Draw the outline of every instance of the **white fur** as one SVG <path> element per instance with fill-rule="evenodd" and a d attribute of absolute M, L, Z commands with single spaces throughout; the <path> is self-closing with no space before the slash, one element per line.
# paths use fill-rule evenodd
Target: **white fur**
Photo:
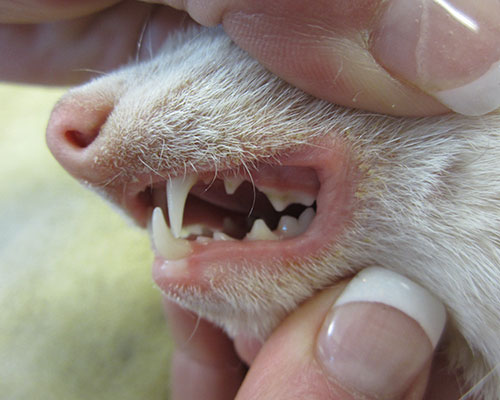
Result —
<path fill-rule="evenodd" d="M 397 118 L 344 109 L 313 98 L 273 76 L 236 46 L 219 30 L 192 30 L 168 41 L 160 55 L 148 62 L 125 68 L 70 92 L 62 101 L 91 107 L 97 99 L 114 104 L 114 108 L 95 143 L 92 168 L 109 177 L 99 184 L 99 190 L 109 193 L 123 189 L 139 175 L 169 170 L 171 175 L 192 171 L 218 170 L 262 162 L 272 163 L 280 155 L 302 146 L 314 146 L 315 140 L 328 136 L 346 143 L 364 175 L 357 190 L 357 204 L 352 222 L 338 243 L 332 243 L 329 250 L 305 263 L 275 259 L 278 272 L 238 266 L 238 273 L 223 265 L 211 267 L 212 290 L 205 295 L 195 288 L 177 288 L 175 297 L 180 303 L 224 327 L 230 335 L 243 330 L 263 338 L 300 302 L 339 278 L 368 266 L 382 266 L 399 272 L 426 287 L 445 303 L 449 316 L 445 345 L 451 367 L 464 369 L 467 381 L 483 399 L 494 400 L 500 397 L 500 142 L 500 114 L 474 118 L 452 115 L 429 118 Z"/>

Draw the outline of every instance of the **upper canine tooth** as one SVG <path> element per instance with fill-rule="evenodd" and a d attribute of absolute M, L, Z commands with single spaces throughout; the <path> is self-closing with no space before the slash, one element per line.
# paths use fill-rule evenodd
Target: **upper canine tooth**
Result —
<path fill-rule="evenodd" d="M 184 258 L 192 252 L 191 246 L 187 240 L 179 239 L 175 239 L 167 225 L 162 211 L 160 207 L 156 207 L 153 211 L 151 224 L 153 241 L 154 245 L 160 256 L 167 260 L 176 260 Z"/>
<path fill-rule="evenodd" d="M 241 177 L 235 176 L 231 177 L 225 177 L 224 180 L 224 185 L 226 193 L 230 195 L 234 194 L 237 189 L 244 181 L 245 180 Z"/>
<path fill-rule="evenodd" d="M 304 205 L 308 207 L 312 205 L 315 200 L 315 196 L 305 193 L 297 191 L 283 191 L 271 188 L 257 188 L 266 195 L 276 211 L 280 212 L 284 210 L 291 204 L 297 203 Z"/>
<path fill-rule="evenodd" d="M 181 233 L 184 209 L 187 196 L 190 190 L 197 181 L 197 177 L 194 175 L 189 175 L 191 176 L 178 177 L 167 180 L 166 187 L 167 199 L 167 203 L 170 225 L 172 233 L 175 238 L 179 238 Z"/>
<path fill-rule="evenodd" d="M 246 236 L 247 239 L 252 240 L 277 240 L 278 238 L 269 228 L 266 224 L 263 219 L 257 219 L 254 223 L 250 232 Z"/>

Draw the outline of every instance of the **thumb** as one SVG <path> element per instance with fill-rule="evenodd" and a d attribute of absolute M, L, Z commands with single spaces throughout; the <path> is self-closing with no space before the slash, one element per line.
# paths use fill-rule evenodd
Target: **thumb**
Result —
<path fill-rule="evenodd" d="M 435 347 L 444 328 L 446 316 L 443 305 L 426 290 L 399 274 L 380 268 L 368 268 L 357 275 L 350 283 L 338 285 L 321 293 L 306 303 L 282 323 L 263 346 L 253 363 L 237 396 L 237 400 L 256 399 L 359 399 L 423 399 Z"/>

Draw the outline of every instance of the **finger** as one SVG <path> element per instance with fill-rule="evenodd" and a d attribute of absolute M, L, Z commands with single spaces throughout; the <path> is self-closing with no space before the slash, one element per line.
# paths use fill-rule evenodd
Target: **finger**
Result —
<path fill-rule="evenodd" d="M 345 287 L 337 287 L 327 290 L 308 302 L 282 324 L 264 345 L 251 367 L 237 396 L 237 400 L 262 399 L 314 398 L 319 399 L 422 399 L 425 392 L 433 353 L 445 322 L 444 308 L 435 298 L 422 288 L 399 275 L 380 268 L 364 270 Z"/>
<path fill-rule="evenodd" d="M 210 400 L 233 400 L 243 379 L 246 369 L 235 353 L 232 343 L 223 332 L 206 321 L 185 310 L 168 300 L 164 300 L 164 307 L 176 347 L 172 361 L 171 382 L 171 400 L 205 399 Z"/>
<path fill-rule="evenodd" d="M 342 105 L 398 115 L 427 115 L 444 113 L 448 108 L 467 115 L 480 115 L 500 107 L 500 48 L 497 44 L 500 36 L 500 6 L 497 0 L 482 0 L 478 1 L 456 0 L 428 2 L 424 0 L 358 0 L 346 2 L 341 0 L 308 3 L 298 0 L 255 1 L 229 0 L 212 1 L 209 8 L 202 0 L 161 1 L 188 11 L 193 18 L 204 25 L 213 25 L 221 21 L 227 32 L 240 46 L 248 51 L 279 76 L 314 95 Z"/>
<path fill-rule="evenodd" d="M 99 73 L 105 73 L 135 58 L 151 57 L 171 32 L 176 31 L 179 27 L 190 22 L 185 13 L 166 7 L 159 7 L 133 1 L 126 1 L 93 15 L 68 21 L 32 25 L 28 24 L 8 25 L 0 25 L 0 79 L 31 83 L 56 84 L 72 84 L 79 83 Z"/>
<path fill-rule="evenodd" d="M 121 1 L 122 0 L 73 0 L 62 3 L 57 1 L 26 0 L 20 1 L 4 0 L 0 0 L 0 23 L 25 23 L 46 22 L 79 17 L 97 12 Z"/>

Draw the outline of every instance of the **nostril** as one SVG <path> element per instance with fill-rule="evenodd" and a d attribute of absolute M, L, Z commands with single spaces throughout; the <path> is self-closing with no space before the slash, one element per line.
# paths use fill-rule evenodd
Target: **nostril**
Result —
<path fill-rule="evenodd" d="M 101 172 L 97 171 L 94 162 L 99 152 L 101 147 L 93 145 L 104 131 L 103 127 L 113 109 L 113 102 L 94 96 L 77 96 L 70 94 L 59 102 L 54 109 L 49 120 L 46 136 L 48 146 L 55 157 L 65 169 L 77 178 L 92 182 L 101 178 Z"/>
<path fill-rule="evenodd" d="M 81 148 L 85 148 L 91 144 L 98 135 L 100 131 L 96 130 L 94 132 L 90 132 L 84 133 L 77 130 L 67 130 L 64 135 L 67 141 L 77 147 Z"/>

